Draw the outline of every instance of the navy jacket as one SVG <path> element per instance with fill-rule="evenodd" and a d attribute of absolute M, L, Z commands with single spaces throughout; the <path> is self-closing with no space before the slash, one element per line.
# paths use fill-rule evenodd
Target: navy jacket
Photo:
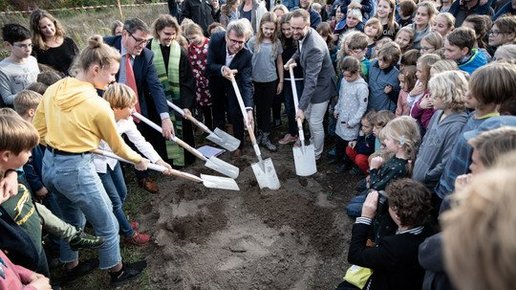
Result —
<path fill-rule="evenodd" d="M 154 54 L 151 50 L 144 48 L 141 54 L 135 57 L 133 67 L 133 71 L 135 76 L 138 93 L 138 98 L 142 114 L 145 116 L 149 116 L 149 106 L 154 105 L 158 114 L 163 113 L 169 113 L 169 108 L 166 102 L 165 94 L 162 86 L 158 78 L 153 62 Z M 112 37 L 105 37 L 104 42 L 120 51 L 121 51 L 121 36 L 116 36 Z M 116 77 L 118 80 L 118 72 Z"/>
<path fill-rule="evenodd" d="M 206 72 L 210 82 L 222 83 L 226 89 L 226 94 L 228 98 L 236 98 L 235 93 L 229 80 L 228 80 L 222 76 L 221 69 L 225 64 L 226 58 L 226 43 L 225 32 L 217 32 L 211 36 L 210 43 L 208 51 L 207 66 Z M 251 65 L 252 54 L 245 46 L 236 54 L 229 66 L 230 69 L 235 69 L 239 71 L 235 76 L 243 101 L 246 107 L 254 107 L 253 98 L 252 75 L 252 63 Z"/>

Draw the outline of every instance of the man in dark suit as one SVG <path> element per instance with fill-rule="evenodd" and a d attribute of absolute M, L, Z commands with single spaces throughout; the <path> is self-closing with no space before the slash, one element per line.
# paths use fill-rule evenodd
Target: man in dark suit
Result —
<path fill-rule="evenodd" d="M 143 123 L 138 123 L 137 126 L 140 131 L 151 144 L 162 144 L 162 137 L 169 139 L 174 133 L 163 88 L 158 78 L 153 62 L 154 55 L 153 52 L 145 47 L 148 41 L 150 31 L 147 25 L 141 20 L 137 18 L 133 18 L 125 21 L 122 34 L 121 36 L 107 37 L 104 40 L 107 44 L 119 50 L 122 56 L 119 71 L 116 78 L 118 82 L 126 84 L 131 87 L 128 77 L 127 71 L 130 61 L 137 91 L 138 100 L 137 111 L 139 109 L 142 114 L 156 123 L 161 124 L 163 131 L 163 135 Z M 136 171 L 138 183 L 141 187 L 150 192 L 154 193 L 160 191 L 156 184 L 149 176 L 148 171 Z M 162 155 L 164 150 L 155 149 Z M 165 160 L 166 156 L 160 156 Z M 153 142 L 155 140 L 159 142 Z"/>
<path fill-rule="evenodd" d="M 247 118 L 250 124 L 252 130 L 254 126 L 253 115 L 252 66 L 251 61 L 252 57 L 252 53 L 244 46 L 252 30 L 250 25 L 246 18 L 231 22 L 227 25 L 226 32 L 219 32 L 211 35 L 207 61 L 207 72 L 209 79 L 209 87 L 213 102 L 213 112 L 214 126 L 224 130 L 225 124 L 225 112 L 227 111 L 233 127 L 233 135 L 241 141 L 240 148 L 233 152 L 233 157 L 238 158 L 241 154 L 241 149 L 244 143 L 244 127 L 242 114 L 233 88 L 230 79 L 234 76 L 240 90 L 244 104 L 247 110 Z"/>
<path fill-rule="evenodd" d="M 323 152 L 324 144 L 324 135 L 323 120 L 330 98 L 337 95 L 335 72 L 331 60 L 328 48 L 323 38 L 318 34 L 316 30 L 310 27 L 310 17 L 308 11 L 301 9 L 297 9 L 292 12 L 290 22 L 293 38 L 299 42 L 298 50 L 285 65 L 286 70 L 292 64 L 298 60 L 303 69 L 304 79 L 304 89 L 299 101 L 299 107 L 296 113 L 296 117 L 302 120 L 306 117 L 308 122 L 311 135 L 310 142 L 315 148 L 315 156 L 318 160 Z"/>

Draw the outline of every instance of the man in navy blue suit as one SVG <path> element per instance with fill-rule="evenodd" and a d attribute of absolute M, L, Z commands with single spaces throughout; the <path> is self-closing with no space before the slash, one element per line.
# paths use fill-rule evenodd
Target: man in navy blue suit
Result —
<path fill-rule="evenodd" d="M 211 35 L 207 61 L 207 72 L 209 79 L 209 87 L 213 103 L 213 112 L 214 126 L 224 130 L 225 126 L 225 116 L 226 110 L 233 127 L 233 135 L 241 141 L 240 148 L 233 152 L 233 157 L 236 158 L 240 157 L 242 148 L 244 143 L 244 127 L 242 114 L 235 93 L 229 80 L 234 76 L 242 96 L 243 101 L 247 111 L 247 116 L 252 130 L 254 129 L 253 110 L 252 63 L 251 65 L 252 53 L 244 46 L 252 30 L 251 26 L 247 19 L 241 19 L 233 22 L 227 25 L 226 32 L 219 32 Z"/>
<path fill-rule="evenodd" d="M 107 37 L 103 40 L 109 45 L 112 46 L 120 51 L 122 57 L 119 71 L 117 75 L 117 81 L 131 86 L 128 81 L 126 72 L 127 66 L 127 61 L 130 61 L 132 68 L 136 85 L 138 98 L 138 104 L 142 115 L 161 125 L 163 132 L 162 136 L 153 129 L 146 125 L 141 123 L 137 124 L 139 130 L 154 147 L 164 160 L 166 160 L 166 149 L 162 138 L 170 139 L 174 132 L 164 91 L 159 79 L 153 63 L 154 53 L 145 47 L 148 41 L 150 31 L 147 25 L 141 20 L 137 18 L 133 18 L 125 21 L 122 34 L 121 36 Z M 138 183 L 141 187 L 150 192 L 154 193 L 160 191 L 156 184 L 149 176 L 147 171 L 136 171 Z"/>

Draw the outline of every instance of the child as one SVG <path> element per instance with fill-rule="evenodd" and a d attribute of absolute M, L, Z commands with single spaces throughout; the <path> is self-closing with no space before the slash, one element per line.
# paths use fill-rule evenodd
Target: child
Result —
<path fill-rule="evenodd" d="M 417 62 L 417 61 L 421 55 L 421 53 L 416 49 L 411 49 L 402 54 L 400 61 L 400 70 L 401 70 L 406 66 L 416 66 Z"/>
<path fill-rule="evenodd" d="M 453 148 L 450 153 L 450 157 L 445 166 L 439 182 L 434 190 L 438 197 L 442 200 L 454 191 L 454 183 L 457 176 L 467 173 L 471 160 L 472 151 L 466 140 L 461 133 L 473 130 L 479 127 L 483 122 L 491 117 L 499 115 L 498 111 L 499 105 L 505 101 L 514 97 L 514 87 L 516 87 L 516 69 L 513 64 L 503 63 L 492 63 L 478 69 L 472 76 L 469 83 L 468 92 L 465 99 L 466 107 L 475 110 L 469 117 L 460 134 Z M 442 208 L 447 208 L 447 204 L 443 202 Z"/>
<path fill-rule="evenodd" d="M 452 31 L 455 29 L 455 17 L 450 13 L 446 12 L 442 12 L 438 14 L 437 15 L 432 23 L 431 31 L 434 32 L 438 32 L 444 38 Z"/>
<path fill-rule="evenodd" d="M 395 41 L 400 47 L 402 53 L 404 53 L 408 50 L 412 48 L 414 39 L 414 29 L 413 29 L 409 27 L 404 27 L 400 29 L 396 35 Z"/>
<path fill-rule="evenodd" d="M 136 226 L 132 226 L 128 221 L 123 209 L 125 199 L 127 195 L 127 191 L 120 163 L 116 160 L 105 157 L 96 154 L 93 158 L 96 170 L 109 197 L 112 203 L 113 212 L 120 226 L 120 231 L 123 236 L 123 242 L 130 244 L 140 246 L 147 244 L 150 240 L 150 236 L 139 232 Z M 110 105 L 114 112 L 117 130 L 120 135 L 125 134 L 138 150 L 148 157 L 151 162 L 165 167 L 171 170 L 171 166 L 162 160 L 158 153 L 154 150 L 151 144 L 147 142 L 138 130 L 131 117 L 131 114 L 137 101 L 134 91 L 124 84 L 114 83 L 104 92 L 103 97 Z M 99 149 L 106 151 L 112 151 L 105 141 L 101 141 Z M 132 225 L 138 225 L 134 221 Z"/>
<path fill-rule="evenodd" d="M 365 81 L 367 81 L 369 76 L 370 60 L 365 57 L 366 50 L 367 46 L 367 42 L 368 38 L 366 34 L 362 33 L 355 33 L 349 38 L 348 51 L 348 55 L 354 57 L 360 61 L 360 72 Z"/>
<path fill-rule="evenodd" d="M 2 29 L 3 39 L 7 49 L 10 50 L 10 55 L 0 62 L 0 94 L 2 103 L 2 107 L 6 105 L 12 108 L 14 100 L 16 94 L 24 89 L 30 84 L 36 81 L 37 76 L 40 72 L 36 58 L 31 56 L 32 48 L 32 43 L 30 31 L 26 28 L 18 24 L 7 24 Z"/>
<path fill-rule="evenodd" d="M 416 81 L 416 73 L 417 71 L 416 66 L 411 65 L 409 66 L 405 66 L 402 68 L 398 77 L 400 84 L 400 92 L 398 98 L 397 107 L 395 112 L 395 116 L 410 115 L 410 108 L 407 101 L 408 96 L 410 91 L 414 88 Z"/>
<path fill-rule="evenodd" d="M 289 71 L 284 70 L 284 78 L 287 83 L 286 84 L 283 91 L 285 102 L 285 109 L 287 113 L 288 123 L 288 130 L 284 137 L 277 142 L 283 145 L 296 142 L 298 138 L 298 130 L 295 118 L 295 112 L 290 75 Z M 283 16 L 280 20 L 281 33 L 280 37 L 283 49 L 282 58 L 285 59 L 290 59 L 297 50 L 297 42 L 292 37 L 292 31 L 287 16 Z M 298 94 L 298 98 L 302 95 L 303 89 L 303 76 L 302 69 L 299 65 L 293 68 L 296 88 Z"/>
<path fill-rule="evenodd" d="M 372 120 L 375 113 L 371 111 L 366 114 L 362 117 L 361 124 L 361 129 L 359 135 L 355 141 L 350 141 L 346 149 L 346 153 L 347 159 L 345 160 L 349 160 L 355 165 L 356 165 L 363 174 L 367 174 L 369 166 L 368 157 L 374 152 L 375 148 L 375 137 L 373 133 L 373 129 Z"/>
<path fill-rule="evenodd" d="M 429 123 L 428 130 L 424 137 L 414 165 L 414 169 L 412 178 L 423 183 L 428 189 L 433 189 L 438 182 L 449 156 L 451 150 L 459 134 L 467 119 L 467 115 L 465 111 L 464 99 L 467 91 L 468 83 L 463 73 L 459 71 L 448 71 L 437 74 L 430 79 L 428 86 L 432 101 L 433 107 L 436 111 Z"/>
<path fill-rule="evenodd" d="M 184 33 L 189 41 L 188 52 L 188 56 L 192 69 L 193 76 L 196 82 L 196 100 L 197 108 L 202 112 L 204 123 L 208 128 L 213 129 L 212 106 L 212 101 L 209 89 L 209 81 L 205 74 L 208 52 L 209 38 L 205 37 L 201 28 L 198 24 L 190 23 L 184 26 Z"/>
<path fill-rule="evenodd" d="M 373 134 L 375 137 L 375 143 L 374 152 L 378 152 L 382 149 L 382 145 L 380 139 L 379 134 L 383 128 L 387 125 L 387 123 L 394 119 L 396 117 L 394 113 L 388 110 L 382 110 L 377 112 L 372 116 L 371 126 L 372 125 L 373 126 L 372 131 L 373 129 Z"/>
<path fill-rule="evenodd" d="M 410 97 L 406 97 L 411 99 L 408 103 L 412 103 L 412 99 L 414 99 L 413 103 L 410 108 L 410 115 L 417 121 L 420 126 L 422 135 L 424 135 L 429 122 L 434 112 L 432 105 L 432 101 L 428 89 L 428 82 L 430 78 L 430 69 L 433 64 L 441 59 L 437 54 L 427 54 L 420 57 L 416 65 L 416 72 L 417 82 L 414 89 L 410 93 Z"/>
<path fill-rule="evenodd" d="M 457 65 L 454 61 L 442 59 L 436 62 L 432 65 L 431 64 L 430 74 L 430 78 L 431 78 L 438 73 L 446 71 L 459 70 Z"/>
<path fill-rule="evenodd" d="M 366 23 L 364 28 L 364 32 L 368 37 L 368 42 L 367 51 L 365 55 L 366 59 L 371 59 L 374 54 L 374 50 L 376 43 L 376 42 L 383 34 L 383 28 L 381 23 L 379 19 L 377 18 L 370 18 Z"/>
<path fill-rule="evenodd" d="M 366 110 L 368 97 L 368 89 L 367 84 L 360 75 L 360 63 L 355 57 L 347 56 L 341 62 L 340 67 L 343 73 L 343 77 L 341 82 L 338 101 L 334 109 L 334 116 L 337 120 L 335 132 L 337 136 L 336 141 L 336 158 L 338 162 L 342 162 L 349 141 L 356 140 L 359 130 L 360 121 Z M 347 166 L 346 162 L 340 165 L 336 172 L 340 173 L 343 172 Z"/>
<path fill-rule="evenodd" d="M 443 43 L 442 36 L 437 32 L 431 32 L 423 37 L 421 41 L 421 43 L 420 50 L 421 54 L 435 53 L 435 54 L 442 55 L 442 51 Z"/>
<path fill-rule="evenodd" d="M 482 52 L 487 54 L 489 61 L 491 57 L 486 49 L 487 45 L 484 39 L 487 39 L 488 31 L 490 30 L 493 23 L 491 20 L 490 16 L 486 15 L 468 15 L 461 26 L 470 28 L 475 31 L 476 37 L 476 43 L 478 47 Z"/>
<path fill-rule="evenodd" d="M 413 18 L 414 12 L 415 12 L 417 7 L 415 2 L 412 0 L 402 0 L 401 2 L 400 0 L 398 7 L 397 6 L 398 12 L 396 18 L 396 22 L 398 23 L 400 27 L 404 27 L 412 23 L 413 22 Z"/>
<path fill-rule="evenodd" d="M 400 57 L 401 51 L 398 45 L 392 42 L 391 42 L 384 45 L 378 52 L 378 59 L 371 62 L 371 65 L 369 73 L 369 87 L 370 95 L 369 99 L 368 110 L 389 110 L 393 112 L 396 110 L 397 98 L 399 94 L 399 86 L 398 77 L 399 71 L 396 67 Z"/>
<path fill-rule="evenodd" d="M 253 52 L 252 61 L 252 72 L 254 87 L 254 102 L 256 105 L 256 114 L 258 135 L 257 136 L 257 143 L 262 145 L 270 151 L 273 152 L 277 151 L 277 147 L 270 141 L 271 125 L 271 108 L 275 97 L 282 92 L 284 79 L 283 60 L 281 55 L 283 50 L 280 42 L 277 37 L 276 24 L 277 19 L 275 14 L 271 12 L 265 13 L 260 21 L 259 29 L 257 35 L 251 38 L 247 44 L 251 52 Z"/>
<path fill-rule="evenodd" d="M 414 29 L 415 33 L 414 41 L 413 46 L 414 48 L 419 49 L 421 40 L 426 34 L 430 33 L 430 29 L 432 21 L 434 17 L 437 13 L 435 6 L 432 2 L 428 1 L 422 1 L 417 6 L 416 15 L 414 19 L 414 23 L 410 27 Z"/>
<path fill-rule="evenodd" d="M 393 155 L 390 159 L 386 160 L 380 156 L 373 157 L 369 163 L 369 168 L 370 178 L 368 188 L 374 190 L 385 190 L 385 187 L 392 181 L 396 179 L 411 176 L 412 164 L 415 158 L 420 140 L 419 129 L 417 123 L 409 116 L 400 116 L 390 121 L 380 132 L 380 138 L 384 145 L 384 151 Z M 347 206 L 347 213 L 352 217 L 356 217 L 360 216 L 360 209 L 366 197 L 367 192 L 353 198 Z"/>
<path fill-rule="evenodd" d="M 475 48 L 476 38 L 475 33 L 471 28 L 459 27 L 450 33 L 446 38 L 444 48 L 444 58 L 456 61 L 460 69 L 471 75 L 478 68 L 487 64 L 487 58 L 484 53 Z"/>
<path fill-rule="evenodd" d="M 379 0 L 377 7 L 377 11 L 375 17 L 379 19 L 382 25 L 382 30 L 383 36 L 387 36 L 393 40 L 400 26 L 395 22 L 394 18 L 395 10 L 395 0 Z"/>

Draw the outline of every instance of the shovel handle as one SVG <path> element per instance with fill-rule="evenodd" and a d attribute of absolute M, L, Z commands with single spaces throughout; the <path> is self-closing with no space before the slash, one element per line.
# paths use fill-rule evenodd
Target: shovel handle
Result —
<path fill-rule="evenodd" d="M 250 128 L 249 127 L 248 123 L 247 114 L 240 91 L 236 82 L 235 77 L 231 78 L 231 82 L 234 90 L 243 116 L 251 142 L 253 146 L 253 148 L 259 160 L 261 160 L 261 152 L 257 143 L 256 138 L 254 134 L 254 131 Z"/>
<path fill-rule="evenodd" d="M 179 107 L 171 102 L 167 100 L 167 103 L 169 107 L 170 107 L 180 114 L 186 119 L 190 121 L 200 128 L 205 132 L 210 134 L 213 133 L 207 126 L 196 119 L 193 116 L 187 115 L 186 116 L 184 110 Z"/>
<path fill-rule="evenodd" d="M 184 172 L 174 169 L 168 169 L 165 167 L 157 164 L 149 163 L 148 168 L 156 171 L 163 172 L 168 170 L 172 175 L 193 181 L 198 182 L 202 182 L 201 178 L 189 173 Z M 134 164 L 134 163 L 124 159 L 115 154 L 111 152 L 105 151 L 99 149 L 95 149 L 93 153 L 100 155 L 115 159 L 126 163 L 135 165 Z"/>
<path fill-rule="evenodd" d="M 202 155 L 203 154 L 182 140 L 173 135 L 171 138 L 171 140 L 194 155 L 198 158 L 204 161 L 208 159 Z M 162 133 L 162 128 L 158 125 L 154 123 L 150 120 L 139 113 L 137 112 L 133 112 L 133 116 L 142 121 L 157 131 Z"/>
<path fill-rule="evenodd" d="M 291 84 L 293 94 L 293 98 L 295 110 L 296 113 L 299 107 L 297 88 L 295 81 L 293 69 L 294 65 L 290 65 L 289 67 L 289 71 Z M 303 130 L 302 121 L 298 118 L 296 118 L 296 120 L 298 128 L 298 133 L 300 141 L 303 147 L 304 147 L 304 134 Z"/>

